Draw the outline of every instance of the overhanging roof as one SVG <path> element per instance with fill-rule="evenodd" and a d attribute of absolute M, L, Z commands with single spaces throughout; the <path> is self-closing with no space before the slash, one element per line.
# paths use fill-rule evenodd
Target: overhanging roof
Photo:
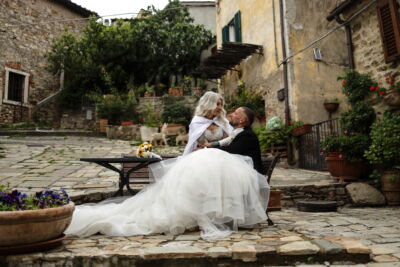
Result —
<path fill-rule="evenodd" d="M 83 17 L 88 17 L 92 15 L 98 16 L 99 15 L 95 12 L 89 10 L 69 0 L 49 0 L 51 1 L 59 4 L 76 13 L 82 16 Z"/>
<path fill-rule="evenodd" d="M 354 4 L 360 2 L 359 0 L 346 0 L 339 5 L 333 10 L 330 13 L 327 17 L 328 22 L 329 21 L 332 21 L 335 17 L 339 15 L 347 9 L 351 7 Z"/>
<path fill-rule="evenodd" d="M 194 71 L 193 75 L 199 77 L 207 79 L 216 79 L 221 77 L 229 70 L 233 70 L 234 66 L 238 65 L 242 60 L 255 53 L 262 54 L 263 50 L 262 46 L 258 45 L 242 43 L 230 42 L 226 42 L 222 44 L 222 48 L 217 50 L 217 52 L 212 55 L 204 60 L 200 66 Z"/>

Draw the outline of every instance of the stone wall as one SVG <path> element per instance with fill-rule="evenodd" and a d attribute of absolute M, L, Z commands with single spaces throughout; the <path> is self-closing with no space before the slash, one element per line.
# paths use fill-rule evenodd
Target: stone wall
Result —
<path fill-rule="evenodd" d="M 382 82 L 385 86 L 385 81 L 384 77 L 393 71 L 398 71 L 400 68 L 400 60 L 386 64 L 384 56 L 384 50 L 381 37 L 377 12 L 376 3 L 367 9 L 352 21 L 351 26 L 353 37 L 354 53 L 355 67 L 358 72 L 370 74 L 377 82 Z M 368 3 L 369 1 L 364 0 L 344 13 L 345 18 L 349 17 Z M 382 101 L 377 101 L 373 103 L 378 113 L 382 113 L 382 111 L 388 108 Z M 396 1 L 400 4 L 400 0 Z"/>
<path fill-rule="evenodd" d="M 63 33 L 66 27 L 76 33 L 86 24 L 86 20 L 76 20 L 83 17 L 61 5 L 49 0 L 37 0 L 33 1 L 19 0 L 2 0 L 0 3 L 0 23 L 1 27 L 0 42 L 0 95 L 2 100 L 4 99 L 5 87 L 5 67 L 22 71 L 29 74 L 29 89 L 27 102 L 23 104 L 23 108 L 8 104 L 1 101 L 0 108 L 0 123 L 9 123 L 16 122 L 27 119 L 31 114 L 28 108 L 33 108 L 35 104 L 57 91 L 60 86 L 60 80 L 59 75 L 53 75 L 46 70 L 47 62 L 45 55 L 49 50 L 53 39 Z M 54 110 L 55 105 L 50 105 L 41 109 L 42 114 L 46 114 L 46 120 L 51 122 L 55 120 L 58 113 Z M 68 21 L 58 22 L 39 24 L 39 23 L 55 20 L 70 20 Z M 23 117 L 15 112 L 21 109 L 23 109 Z"/>
<path fill-rule="evenodd" d="M 332 184 L 330 185 L 313 185 L 291 186 L 278 186 L 275 188 L 283 190 L 282 202 L 282 206 L 287 207 L 291 207 L 296 206 L 297 201 L 304 201 L 302 200 L 312 201 L 316 200 L 321 201 L 337 201 L 338 205 L 341 206 L 352 203 L 347 195 L 345 187 L 348 184 Z"/>
<path fill-rule="evenodd" d="M 277 100 L 277 92 L 284 87 L 283 80 L 282 51 L 280 13 L 279 0 L 268 1 L 260 0 L 254 1 L 249 5 L 247 0 L 220 0 L 217 4 L 217 45 L 222 46 L 222 29 L 233 17 L 237 11 L 241 11 L 242 42 L 254 44 L 263 46 L 263 55 L 252 55 L 236 67 L 236 71 L 230 71 L 222 78 L 221 92 L 228 95 L 234 94 L 238 85 L 244 83 L 255 91 L 260 92 L 264 97 L 266 105 L 265 109 L 267 119 L 273 116 L 278 116 L 284 119 L 285 102 Z M 340 30 L 291 59 L 288 65 L 289 71 L 289 101 L 292 119 L 314 123 L 329 119 L 328 115 L 323 106 L 324 99 L 334 97 L 343 98 L 340 93 L 340 86 L 335 79 L 347 65 L 347 59 L 345 37 L 344 31 Z M 325 17 L 336 6 L 337 0 L 316 1 L 312 0 L 285 0 L 285 17 L 287 54 L 289 55 L 297 52 L 313 41 L 317 39 L 336 26 L 335 22 L 328 22 Z M 323 57 L 321 61 L 314 60 L 313 48 L 320 48 Z M 341 105 L 339 112 L 335 113 L 334 118 L 342 111 L 346 110 L 346 105 Z"/>

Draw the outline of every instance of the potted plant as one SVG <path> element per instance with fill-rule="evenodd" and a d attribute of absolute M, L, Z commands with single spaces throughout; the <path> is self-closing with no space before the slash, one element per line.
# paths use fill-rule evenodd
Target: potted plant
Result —
<path fill-rule="evenodd" d="M 171 78 L 171 85 L 169 89 L 168 90 L 168 94 L 176 96 L 183 96 L 183 88 L 179 86 L 177 86 L 177 79 L 175 75 L 172 75 Z"/>
<path fill-rule="evenodd" d="M 388 75 L 385 79 L 386 85 L 387 83 L 389 87 L 385 92 L 384 97 L 383 97 L 385 102 L 388 106 L 395 107 L 399 107 L 400 105 L 400 70 L 396 72 Z"/>
<path fill-rule="evenodd" d="M 364 160 L 363 156 L 370 143 L 368 135 L 360 133 L 352 133 L 345 131 L 343 135 L 337 136 L 328 136 L 320 144 L 321 148 L 326 156 L 325 159 L 330 174 L 335 177 L 339 177 L 339 182 L 344 182 L 344 180 L 353 180 L 359 178 L 363 174 L 364 164 Z"/>
<path fill-rule="evenodd" d="M 98 98 L 96 108 L 97 112 L 97 116 L 101 119 L 108 119 L 108 125 L 120 125 L 122 120 L 131 120 L 137 117 L 137 115 L 135 111 L 135 107 L 137 102 L 133 92 L 128 92 L 130 93 L 122 94 L 118 93 L 114 93 L 112 97 L 103 97 Z"/>
<path fill-rule="evenodd" d="M 296 137 L 306 134 L 311 132 L 312 128 L 312 126 L 311 124 L 305 123 L 301 121 L 292 121 L 291 123 L 292 135 Z"/>
<path fill-rule="evenodd" d="M 44 241 L 58 240 L 62 234 L 69 225 L 71 221 L 74 208 L 74 204 L 71 200 L 63 188 L 59 191 L 51 190 L 47 190 L 28 195 L 15 190 L 6 189 L 4 186 L 0 186 L 0 251 L 5 251 L 10 248 L 10 252 L 30 243 L 32 246 L 26 249 L 33 248 L 35 244 L 39 244 Z"/>
<path fill-rule="evenodd" d="M 268 121 L 266 126 L 255 129 L 255 132 L 259 140 L 261 150 L 264 155 L 269 151 L 274 152 L 277 147 L 282 147 L 286 148 L 286 144 L 289 139 L 290 141 L 291 135 L 291 128 L 285 128 L 279 117 L 273 117 Z"/>
<path fill-rule="evenodd" d="M 339 99 L 336 97 L 332 98 L 329 98 L 325 99 L 323 104 L 324 106 L 324 107 L 329 114 L 336 112 L 339 106 Z"/>
<path fill-rule="evenodd" d="M 386 111 L 383 116 L 382 120 L 376 122 L 372 125 L 371 136 L 371 143 L 368 149 L 365 153 L 365 157 L 369 160 L 370 163 L 374 165 L 379 173 L 381 173 L 381 183 L 383 192 L 389 205 L 400 205 L 400 128 L 400 115 Z"/>
<path fill-rule="evenodd" d="M 145 93 L 144 92 L 144 97 L 155 97 L 155 92 L 154 87 L 155 87 L 154 85 L 150 86 L 149 87 L 148 83 L 145 83 L 144 87 Z"/>

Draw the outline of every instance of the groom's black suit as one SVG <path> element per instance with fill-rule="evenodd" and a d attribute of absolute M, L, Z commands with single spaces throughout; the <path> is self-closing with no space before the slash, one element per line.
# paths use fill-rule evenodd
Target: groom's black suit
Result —
<path fill-rule="evenodd" d="M 260 147 L 258 139 L 256 135 L 249 126 L 245 126 L 243 131 L 238 134 L 228 146 L 224 147 L 220 147 L 220 149 L 233 154 L 238 154 L 248 156 L 252 158 L 254 166 L 254 169 L 261 173 L 262 172 L 261 159 L 261 154 Z"/>

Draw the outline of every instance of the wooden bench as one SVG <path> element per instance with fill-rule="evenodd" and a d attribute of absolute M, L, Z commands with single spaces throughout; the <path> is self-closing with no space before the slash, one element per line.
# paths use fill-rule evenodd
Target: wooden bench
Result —
<path fill-rule="evenodd" d="M 149 168 L 147 167 L 143 167 L 145 168 L 142 168 L 137 171 L 131 173 L 128 178 L 129 180 L 129 184 L 145 184 L 154 183 L 154 178 L 150 177 Z M 127 171 L 138 165 L 138 163 L 124 163 L 123 165 L 122 163 L 123 170 L 126 176 Z M 179 155 L 171 154 L 163 154 L 162 156 L 161 154 L 162 160 L 178 157 L 177 156 Z M 131 157 L 134 155 L 128 154 L 122 156 L 125 158 L 126 157 Z"/>

